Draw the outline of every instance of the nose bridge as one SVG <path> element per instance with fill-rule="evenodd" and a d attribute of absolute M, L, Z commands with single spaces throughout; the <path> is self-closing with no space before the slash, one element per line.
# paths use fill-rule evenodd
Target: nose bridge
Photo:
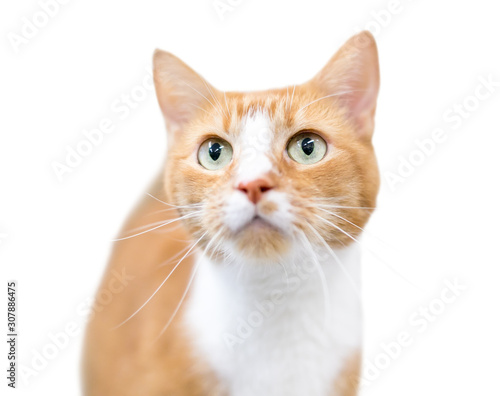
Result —
<path fill-rule="evenodd" d="M 235 185 L 236 187 L 243 183 L 243 184 L 247 184 L 257 180 L 265 181 L 267 184 L 275 182 L 275 172 L 272 158 L 264 153 L 262 153 L 253 155 L 251 159 L 242 158 L 237 168 L 237 171 L 235 177 Z"/>
<path fill-rule="evenodd" d="M 262 111 L 257 111 L 247 116 L 242 126 L 239 142 L 240 149 L 236 174 L 235 183 L 236 189 L 242 183 L 249 183 L 256 180 L 272 178 L 273 169 L 272 150 L 272 143 L 273 135 L 269 115 Z"/>

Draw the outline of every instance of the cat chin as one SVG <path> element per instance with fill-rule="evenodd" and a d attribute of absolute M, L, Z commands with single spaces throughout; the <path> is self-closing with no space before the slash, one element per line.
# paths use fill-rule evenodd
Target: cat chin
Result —
<path fill-rule="evenodd" d="M 291 239 L 287 234 L 268 222 L 259 218 L 253 220 L 241 230 L 233 236 L 234 242 L 234 248 L 241 254 L 252 259 L 264 259 L 267 261 L 281 258 L 289 252 L 292 246 Z"/>

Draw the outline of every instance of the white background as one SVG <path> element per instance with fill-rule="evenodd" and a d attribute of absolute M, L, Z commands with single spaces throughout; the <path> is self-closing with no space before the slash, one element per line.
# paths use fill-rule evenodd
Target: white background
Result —
<path fill-rule="evenodd" d="M 500 10 L 494 1 L 402 0 L 388 19 L 389 1 L 287 1 L 243 0 L 221 19 L 210 1 L 121 1 L 73 0 L 60 7 L 27 43 L 20 44 L 15 51 L 8 34 L 21 34 L 24 18 L 32 20 L 41 9 L 37 1 L 1 2 L 0 17 L 2 31 L 0 72 L 0 166 L 1 170 L 0 215 L 1 290 L 6 294 L 6 279 L 19 281 L 19 360 L 29 368 L 35 355 L 52 343 L 50 337 L 74 321 L 80 330 L 85 319 L 80 312 L 96 289 L 116 233 L 125 217 L 158 171 L 166 154 L 166 137 L 161 116 L 152 91 L 123 120 L 111 107 L 123 94 L 138 91 L 150 67 L 152 52 L 157 46 L 179 56 L 221 90 L 261 89 L 303 82 L 313 76 L 345 40 L 368 25 L 380 45 L 381 87 L 374 139 L 382 175 L 398 171 L 401 159 L 418 158 L 416 139 L 428 139 L 435 128 L 443 128 L 447 137 L 394 189 L 383 179 L 378 210 L 370 223 L 363 243 L 378 254 L 366 253 L 364 262 L 365 340 L 365 362 L 379 368 L 362 395 L 499 395 L 499 349 L 499 216 L 500 86 L 484 101 L 471 98 L 482 77 L 500 81 Z M 78 395 L 81 336 L 72 337 L 36 375 L 19 378 L 18 395 Z M 93 129 L 108 117 L 116 127 L 83 161 L 59 181 L 52 167 L 54 161 L 65 162 L 66 150 L 84 140 L 83 129 Z M 437 301 L 448 280 L 457 278 L 468 288 L 421 332 L 409 322 L 420 306 L 443 307 Z M 402 330 L 411 334 L 414 343 L 384 361 L 382 345 L 395 341 Z M 458 125 L 442 119 L 447 110 L 465 101 L 470 109 Z M 0 368 L 6 366 L 6 354 L 2 351 Z M 7 379 L 0 380 L 3 395 Z"/>

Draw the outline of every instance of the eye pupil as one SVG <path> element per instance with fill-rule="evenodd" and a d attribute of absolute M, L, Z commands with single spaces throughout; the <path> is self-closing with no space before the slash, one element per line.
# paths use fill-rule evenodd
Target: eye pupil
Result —
<path fill-rule="evenodd" d="M 312 154 L 314 150 L 315 144 L 314 145 L 314 140 L 308 137 L 307 137 L 302 140 L 301 145 L 303 152 L 308 156 Z"/>
<path fill-rule="evenodd" d="M 222 146 L 218 143 L 214 143 L 212 144 L 211 144 L 208 150 L 209 152 L 209 154 L 213 161 L 217 161 L 221 154 L 222 148 Z"/>

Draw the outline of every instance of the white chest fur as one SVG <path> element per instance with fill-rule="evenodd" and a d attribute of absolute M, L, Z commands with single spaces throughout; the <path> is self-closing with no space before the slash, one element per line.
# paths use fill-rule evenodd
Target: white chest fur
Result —
<path fill-rule="evenodd" d="M 359 253 L 356 245 L 336 251 L 338 261 L 328 252 L 317 252 L 318 258 L 313 260 L 303 253 L 295 251 L 292 262 L 278 264 L 273 267 L 264 264 L 259 268 L 247 265 L 240 269 L 238 265 L 214 263 L 203 257 L 198 258 L 199 269 L 186 312 L 187 325 L 192 333 L 195 351 L 209 363 L 229 390 L 231 396 L 330 396 L 333 383 L 344 365 L 347 358 L 361 346 L 361 313 L 359 295 L 360 280 Z"/>

